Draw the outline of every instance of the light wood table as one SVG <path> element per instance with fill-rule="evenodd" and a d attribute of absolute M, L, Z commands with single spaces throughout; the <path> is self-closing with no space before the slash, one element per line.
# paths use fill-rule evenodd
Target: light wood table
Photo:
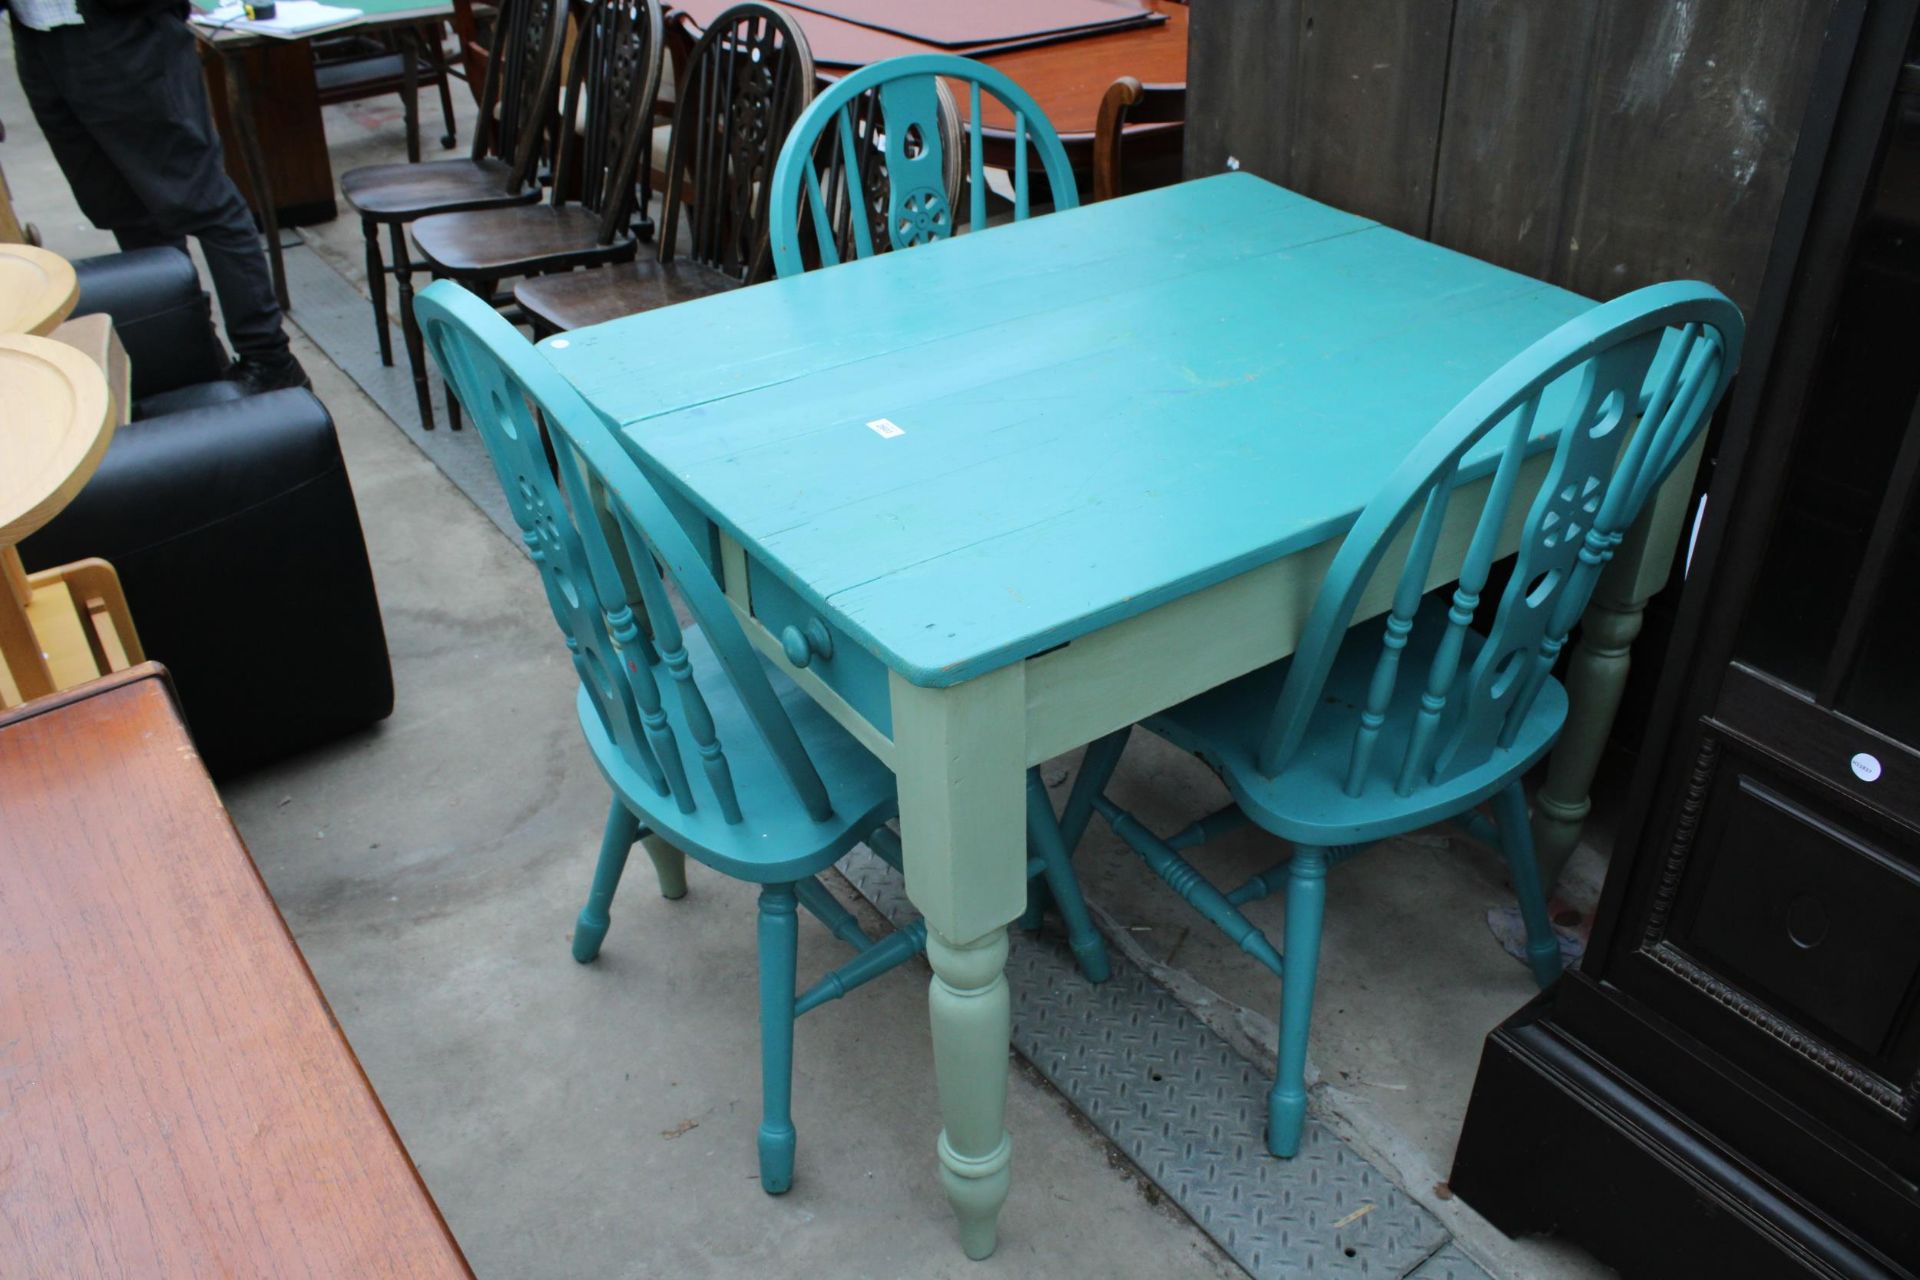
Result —
<path fill-rule="evenodd" d="M 0 716 L 0 1012 L 0 1163 L 6 1186 L 0 1229 L 0 1271 L 24 1277 L 297 1277 L 301 1280 L 470 1277 L 470 1271 L 347 1042 L 198 759 L 160 667 L 148 664 Z"/>
<path fill-rule="evenodd" d="M 1006 928 L 1026 906 L 1026 769 L 1290 654 L 1340 539 L 1400 461 L 1467 392 L 1538 338 L 1594 306 L 1589 300 L 1320 204 L 1246 174 L 1227 174 L 1034 219 L 570 332 L 539 348 L 609 423 L 695 535 L 753 641 L 897 774 L 907 892 L 926 920 L 943 1180 L 971 1257 L 990 1253 L 1010 1180 L 1011 1142 L 1004 1125 L 1010 1017 Z M 1434 557 L 1429 588 L 1456 577 L 1497 456 L 1491 451 L 1463 465 Z M 1537 489 L 1562 420 L 1543 406 L 1520 485 Z M 830 653 L 794 668 L 779 638 L 786 627 L 825 629 Z M 1355 616 L 1384 613 L 1394 582 L 1392 556 Z M 1529 502 L 1516 498 L 1500 546 L 1510 555 Z"/>
<path fill-rule="evenodd" d="M 72 265 L 59 255 L 37 246 L 19 243 L 0 243 L 0 334 L 48 334 L 70 315 L 78 299 L 78 279 Z"/>

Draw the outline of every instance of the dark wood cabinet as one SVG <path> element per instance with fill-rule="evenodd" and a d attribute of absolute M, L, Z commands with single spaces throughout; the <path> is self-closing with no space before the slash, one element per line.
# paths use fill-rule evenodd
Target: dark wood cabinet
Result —
<path fill-rule="evenodd" d="M 1722 435 L 1699 541 L 1587 959 L 1489 1037 L 1452 1174 L 1452 1188 L 1506 1232 L 1567 1234 L 1631 1276 L 1920 1276 L 1920 367 L 1920 43 L 1915 0 L 1857 0 L 1836 6 L 1828 26 L 1743 369 Z"/>

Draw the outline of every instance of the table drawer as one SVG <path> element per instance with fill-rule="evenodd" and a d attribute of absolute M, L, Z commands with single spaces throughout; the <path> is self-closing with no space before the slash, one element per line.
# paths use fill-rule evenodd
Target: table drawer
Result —
<path fill-rule="evenodd" d="M 889 682 L 885 666 L 843 631 L 832 624 L 773 573 L 748 554 L 746 560 L 749 601 L 752 614 L 780 644 L 788 664 L 810 670 L 884 735 L 891 735 Z"/>

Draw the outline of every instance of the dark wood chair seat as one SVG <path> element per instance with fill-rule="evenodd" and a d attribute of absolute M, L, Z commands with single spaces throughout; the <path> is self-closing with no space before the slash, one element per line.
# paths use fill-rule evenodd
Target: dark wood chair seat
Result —
<path fill-rule="evenodd" d="M 464 158 L 415 164 L 399 163 L 364 167 L 349 172 L 340 180 L 343 199 L 357 212 L 376 221 L 408 221 L 426 214 L 532 203 L 540 199 L 539 188 L 511 189 L 512 166 L 500 158 L 488 156 L 480 159 Z"/>
<path fill-rule="evenodd" d="M 579 328 L 741 287 L 741 280 L 715 269 L 683 258 L 662 264 L 651 259 L 588 270 L 530 278 L 517 284 L 513 298 L 540 336 Z"/>
<path fill-rule="evenodd" d="M 601 214 L 575 203 L 557 207 L 546 204 L 432 215 L 412 225 L 414 243 L 434 274 L 464 280 L 498 280 L 508 276 L 601 264 L 632 259 L 638 242 L 631 233 L 619 234 L 604 244 L 599 237 Z"/>

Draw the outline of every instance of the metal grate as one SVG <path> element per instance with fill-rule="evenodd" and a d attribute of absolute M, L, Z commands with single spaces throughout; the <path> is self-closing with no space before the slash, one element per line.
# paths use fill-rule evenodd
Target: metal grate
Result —
<path fill-rule="evenodd" d="M 1083 981 L 1064 946 L 1014 930 L 1008 964 L 1015 1048 L 1242 1266 L 1256 1277 L 1327 1276 L 1430 1280 L 1486 1280 L 1486 1274 L 1456 1248 L 1441 1223 L 1323 1125 L 1310 1117 L 1299 1156 L 1284 1162 L 1268 1155 L 1263 1142 L 1269 1079 L 1123 956 L 1113 953 L 1113 978 L 1096 988 Z M 897 924 L 914 916 L 898 874 L 865 849 L 857 849 L 839 864 L 854 886 Z"/>

